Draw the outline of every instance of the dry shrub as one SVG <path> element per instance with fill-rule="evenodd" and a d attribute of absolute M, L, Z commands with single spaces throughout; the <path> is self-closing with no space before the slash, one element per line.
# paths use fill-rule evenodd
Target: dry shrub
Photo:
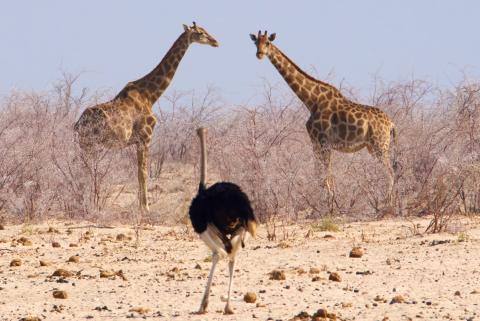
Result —
<path fill-rule="evenodd" d="M 209 127 L 208 143 L 210 182 L 219 179 L 232 181 L 240 185 L 250 197 L 259 218 L 267 224 L 269 235 L 274 239 L 277 228 L 292 220 L 322 216 L 328 212 L 326 191 L 323 186 L 323 178 L 316 174 L 314 156 L 305 125 L 309 115 L 307 110 L 289 90 L 286 94 L 267 83 L 258 102 L 240 106 L 227 106 L 217 90 L 210 88 L 201 95 L 194 92 L 174 93 L 161 99 L 154 136 L 149 163 L 152 181 L 160 178 L 167 163 L 173 166 L 197 166 L 199 153 L 195 129 L 199 126 Z M 41 219 L 61 215 L 73 218 L 117 217 L 118 210 L 129 213 L 137 206 L 136 202 L 125 205 L 114 204 L 116 199 L 127 190 L 137 190 L 136 157 L 132 149 L 99 152 L 94 158 L 84 156 L 76 144 L 73 125 L 85 108 L 106 99 L 104 94 L 74 90 L 75 77 L 66 76 L 52 91 L 44 93 L 29 93 L 13 92 L 1 101 L 0 112 L 0 213 L 15 219 Z M 369 100 L 354 96 L 354 90 L 344 89 L 353 100 L 362 101 L 381 107 L 393 118 L 398 130 L 398 144 L 392 147 L 396 176 L 394 213 L 401 216 L 433 215 L 434 219 L 428 231 L 443 231 L 451 217 L 460 212 L 472 215 L 480 214 L 480 82 L 465 79 L 452 88 L 440 89 L 425 81 L 415 80 L 387 84 L 376 78 L 374 91 Z M 332 168 L 336 184 L 335 214 L 353 219 L 381 217 L 387 184 L 383 167 L 365 151 L 353 154 L 333 153 Z M 160 214 L 174 213 L 177 222 L 186 216 L 189 200 L 195 193 L 198 177 L 194 177 L 191 185 L 180 184 L 183 195 L 171 201 L 177 204 L 160 204 L 166 209 Z M 174 192 L 160 188 L 149 195 L 154 204 L 165 193 Z"/>
<path fill-rule="evenodd" d="M 116 153 L 102 153 L 93 159 L 86 159 L 79 149 L 74 136 L 73 125 L 83 109 L 96 103 L 99 99 L 98 95 L 89 96 L 83 89 L 77 97 L 72 95 L 76 78 L 67 75 L 52 91 L 45 93 L 27 93 L 14 92 L 3 100 L 0 110 L 0 182 L 0 210 L 6 212 L 14 220 L 28 220 L 45 219 L 51 216 L 60 217 L 93 217 L 104 208 L 106 199 L 110 196 L 111 190 L 122 177 L 122 175 L 113 175 L 114 170 L 118 173 L 129 173 L 124 157 Z"/>

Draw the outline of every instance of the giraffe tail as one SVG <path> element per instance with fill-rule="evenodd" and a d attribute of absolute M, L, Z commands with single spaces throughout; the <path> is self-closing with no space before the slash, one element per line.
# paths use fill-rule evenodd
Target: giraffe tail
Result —
<path fill-rule="evenodd" d="M 397 145 L 397 131 L 395 126 L 393 126 L 390 131 L 391 137 L 392 135 L 394 145 Z"/>
<path fill-rule="evenodd" d="M 392 138 L 393 144 L 393 150 L 392 154 L 393 158 L 392 162 L 392 166 L 395 172 L 397 170 L 398 166 L 397 155 L 396 150 L 397 152 L 397 142 L 398 144 L 397 135 L 397 131 L 395 126 L 393 125 L 391 129 L 390 128 L 390 133 Z"/>

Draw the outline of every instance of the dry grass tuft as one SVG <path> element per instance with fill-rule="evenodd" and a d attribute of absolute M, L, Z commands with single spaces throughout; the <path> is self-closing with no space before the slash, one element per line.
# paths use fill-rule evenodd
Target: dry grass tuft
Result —
<path fill-rule="evenodd" d="M 121 278 L 122 280 L 127 281 L 127 279 L 122 270 L 115 271 L 111 270 L 101 270 L 100 273 L 100 278 L 109 278 L 113 279 L 117 277 L 117 276 Z"/>
<path fill-rule="evenodd" d="M 134 307 L 129 310 L 129 312 L 135 312 L 142 315 L 149 313 L 151 310 L 150 308 L 142 307 Z"/>
<path fill-rule="evenodd" d="M 20 319 L 18 320 L 20 321 L 41 321 L 41 319 L 39 317 L 35 316 L 26 316 L 28 317 L 24 317 Z"/>

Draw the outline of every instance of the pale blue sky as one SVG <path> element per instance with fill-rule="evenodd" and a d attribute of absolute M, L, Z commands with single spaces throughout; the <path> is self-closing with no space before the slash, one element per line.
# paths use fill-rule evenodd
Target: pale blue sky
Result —
<path fill-rule="evenodd" d="M 373 88 L 372 75 L 377 73 L 387 81 L 405 80 L 414 77 L 426 79 L 444 86 L 461 78 L 461 71 L 465 70 L 473 77 L 480 78 L 480 0 L 414 0 L 392 1 L 378 0 L 320 1 L 251 1 L 158 1 L 84 0 L 80 1 L 50 0 L 17 0 L 3 2 L 0 14 L 0 38 L 2 42 L 0 57 L 0 95 L 4 95 L 12 89 L 48 90 L 64 71 L 75 74 L 81 72 L 79 86 L 109 91 L 116 93 L 125 83 L 144 75 L 156 65 L 182 31 L 182 24 L 194 20 L 210 32 L 220 43 L 219 49 L 194 44 L 186 54 L 166 94 L 176 90 L 204 90 L 209 84 L 218 87 L 226 99 L 232 103 L 245 103 L 257 93 L 263 78 L 286 87 L 280 76 L 268 60 L 258 61 L 255 56 L 255 48 L 247 34 L 265 29 L 277 33 L 276 45 L 300 66 L 321 79 L 333 71 L 335 76 L 333 83 L 345 82 L 366 96 Z"/>

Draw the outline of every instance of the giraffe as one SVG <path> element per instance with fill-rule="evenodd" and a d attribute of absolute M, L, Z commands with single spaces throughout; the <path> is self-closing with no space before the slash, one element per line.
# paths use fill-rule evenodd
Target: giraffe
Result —
<path fill-rule="evenodd" d="M 330 211 L 333 211 L 334 194 L 334 180 L 331 174 L 331 154 L 333 150 L 345 153 L 354 153 L 366 147 L 369 153 L 383 164 L 388 178 L 388 188 L 386 200 L 389 206 L 393 205 L 393 197 L 394 173 L 390 158 L 390 141 L 392 136 L 395 144 L 396 140 L 396 132 L 395 125 L 385 112 L 376 107 L 364 105 L 351 101 L 342 95 L 338 89 L 331 85 L 316 79 L 309 75 L 301 69 L 277 47 L 273 43 L 276 37 L 275 33 L 268 35 L 266 30 L 263 35 L 259 30 L 257 35 L 249 34 L 257 48 L 256 57 L 261 60 L 266 55 L 289 86 L 304 104 L 310 112 L 310 117 L 306 123 L 306 128 L 313 146 L 313 150 L 317 160 L 316 165 L 318 171 L 322 166 L 326 172 L 326 185 L 329 195 L 329 203 Z"/>
<path fill-rule="evenodd" d="M 149 212 L 147 197 L 147 160 L 149 148 L 156 120 L 153 110 L 153 106 L 169 85 L 181 60 L 185 54 L 191 43 L 207 44 L 213 47 L 218 47 L 218 42 L 203 28 L 193 22 L 192 26 L 183 25 L 184 31 L 178 38 L 157 66 L 149 73 L 143 77 L 129 83 L 110 101 L 86 109 L 74 126 L 81 149 L 90 152 L 97 147 L 111 149 L 120 149 L 132 145 L 136 145 L 139 190 L 138 194 L 139 200 L 139 205 L 141 212 Z"/>

